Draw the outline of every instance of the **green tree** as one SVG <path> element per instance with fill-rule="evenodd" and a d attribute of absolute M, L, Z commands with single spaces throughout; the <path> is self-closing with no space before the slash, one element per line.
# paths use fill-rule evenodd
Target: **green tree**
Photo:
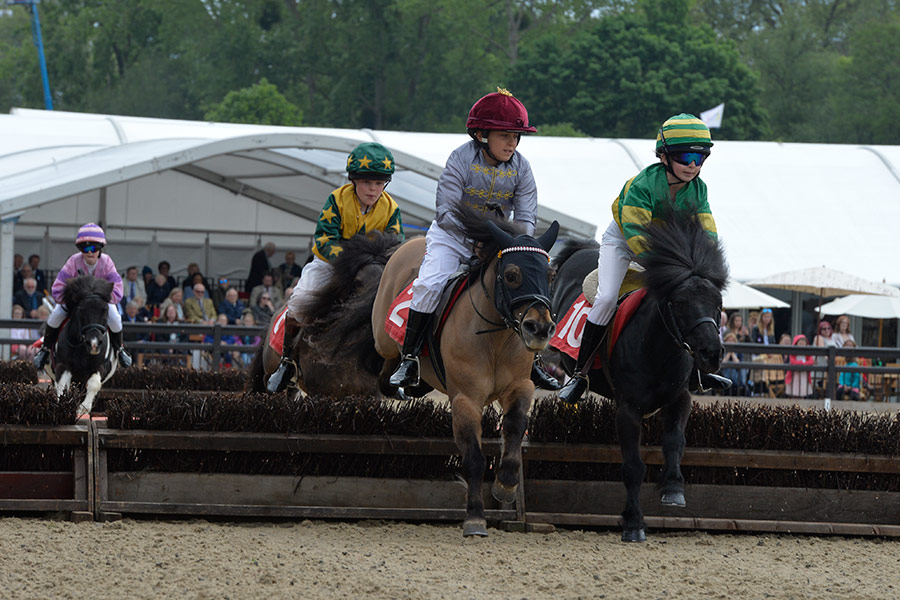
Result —
<path fill-rule="evenodd" d="M 648 1 L 639 3 L 635 10 L 618 13 L 599 20 L 590 28 L 566 40 L 550 33 L 523 49 L 509 81 L 527 104 L 534 122 L 571 122 L 575 128 L 597 137 L 651 137 L 665 117 L 681 112 L 699 113 L 722 102 L 726 104 L 725 121 L 715 137 L 729 139 L 760 139 L 767 133 L 766 120 L 758 102 L 759 88 L 755 74 L 742 62 L 735 46 L 730 42 L 718 40 L 711 27 L 692 25 L 689 16 L 689 1 Z"/>
<path fill-rule="evenodd" d="M 297 106 L 291 103 L 278 91 L 277 87 L 264 78 L 257 84 L 240 90 L 229 92 L 221 102 L 207 111 L 204 118 L 209 121 L 271 125 L 300 126 L 302 122 L 302 112 Z"/>

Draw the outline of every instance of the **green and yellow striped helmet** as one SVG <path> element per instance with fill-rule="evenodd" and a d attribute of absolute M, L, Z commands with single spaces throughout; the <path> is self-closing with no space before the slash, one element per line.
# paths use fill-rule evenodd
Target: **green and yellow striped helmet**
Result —
<path fill-rule="evenodd" d="M 680 150 L 691 149 L 708 152 L 712 144 L 710 130 L 704 122 L 692 114 L 682 113 L 671 117 L 665 121 L 658 131 L 656 142 L 656 152 L 666 152 L 676 149 Z"/>
<path fill-rule="evenodd" d="M 350 179 L 390 180 L 395 170 L 394 159 L 391 152 L 382 145 L 374 142 L 365 142 L 360 144 L 348 155 L 346 168 Z"/>

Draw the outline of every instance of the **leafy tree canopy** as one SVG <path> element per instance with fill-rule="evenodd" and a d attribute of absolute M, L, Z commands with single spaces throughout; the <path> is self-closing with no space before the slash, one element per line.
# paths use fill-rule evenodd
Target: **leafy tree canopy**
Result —
<path fill-rule="evenodd" d="M 250 87 L 235 91 L 229 92 L 221 102 L 207 111 L 204 118 L 209 121 L 256 124 L 291 126 L 300 126 L 302 122 L 302 112 L 298 107 L 291 103 L 280 93 L 275 85 L 264 78 L 260 82 Z"/>

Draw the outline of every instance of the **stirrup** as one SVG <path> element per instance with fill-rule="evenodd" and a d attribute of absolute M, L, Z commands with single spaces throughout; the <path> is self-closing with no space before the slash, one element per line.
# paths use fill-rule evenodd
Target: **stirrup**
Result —
<path fill-rule="evenodd" d="M 717 374 L 711 373 L 699 374 L 699 387 L 701 391 L 710 391 L 708 390 L 719 391 L 726 390 L 732 386 L 732 380 Z"/>
<path fill-rule="evenodd" d="M 580 372 L 576 372 L 572 376 L 570 380 L 563 386 L 558 395 L 561 400 L 569 404 L 575 404 L 580 400 L 589 386 L 589 379 L 587 375 Z"/>
<path fill-rule="evenodd" d="M 421 383 L 420 374 L 420 365 L 418 356 L 407 355 L 402 357 L 401 363 L 389 379 L 389 383 L 394 386 L 401 387 L 417 386 Z M 415 380 L 412 380 L 411 372 L 414 367 Z"/>
<path fill-rule="evenodd" d="M 291 382 L 296 383 L 297 376 L 299 369 L 295 361 L 288 359 L 282 359 L 277 369 L 269 378 L 267 384 L 267 391 L 271 393 L 275 393 L 283 391 L 288 387 Z M 292 369 L 292 374 L 288 377 L 288 368 Z"/>
<path fill-rule="evenodd" d="M 119 364 L 126 368 L 131 366 L 133 362 L 132 358 L 124 348 L 119 348 L 118 353 L 117 351 Z"/>
<path fill-rule="evenodd" d="M 34 357 L 33 360 L 33 364 L 38 371 L 41 371 L 46 365 L 49 361 L 50 355 L 50 350 L 42 347 Z"/>
<path fill-rule="evenodd" d="M 547 372 L 539 358 L 532 363 L 531 380 L 540 388 L 554 391 L 558 390 L 562 387 L 558 380 L 548 372 Z"/>

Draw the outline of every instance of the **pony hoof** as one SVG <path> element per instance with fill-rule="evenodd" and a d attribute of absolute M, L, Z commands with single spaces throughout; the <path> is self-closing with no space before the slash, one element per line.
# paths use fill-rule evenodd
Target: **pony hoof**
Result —
<path fill-rule="evenodd" d="M 623 542 L 642 542 L 646 541 L 646 537 L 644 529 L 640 528 L 641 529 L 624 530 L 621 538 Z"/>
<path fill-rule="evenodd" d="M 473 537 L 471 536 L 487 537 L 488 533 L 485 519 L 475 519 L 473 520 L 464 522 L 463 527 L 463 533 L 464 537 Z"/>
<path fill-rule="evenodd" d="M 672 493 L 666 493 L 662 494 L 661 499 L 661 504 L 665 506 L 671 506 L 682 507 L 686 506 L 685 498 L 683 493 L 679 492 Z"/>
<path fill-rule="evenodd" d="M 505 486 L 495 479 L 492 486 L 492 496 L 498 501 L 502 503 L 513 503 L 516 499 L 516 492 L 517 486 Z"/>

